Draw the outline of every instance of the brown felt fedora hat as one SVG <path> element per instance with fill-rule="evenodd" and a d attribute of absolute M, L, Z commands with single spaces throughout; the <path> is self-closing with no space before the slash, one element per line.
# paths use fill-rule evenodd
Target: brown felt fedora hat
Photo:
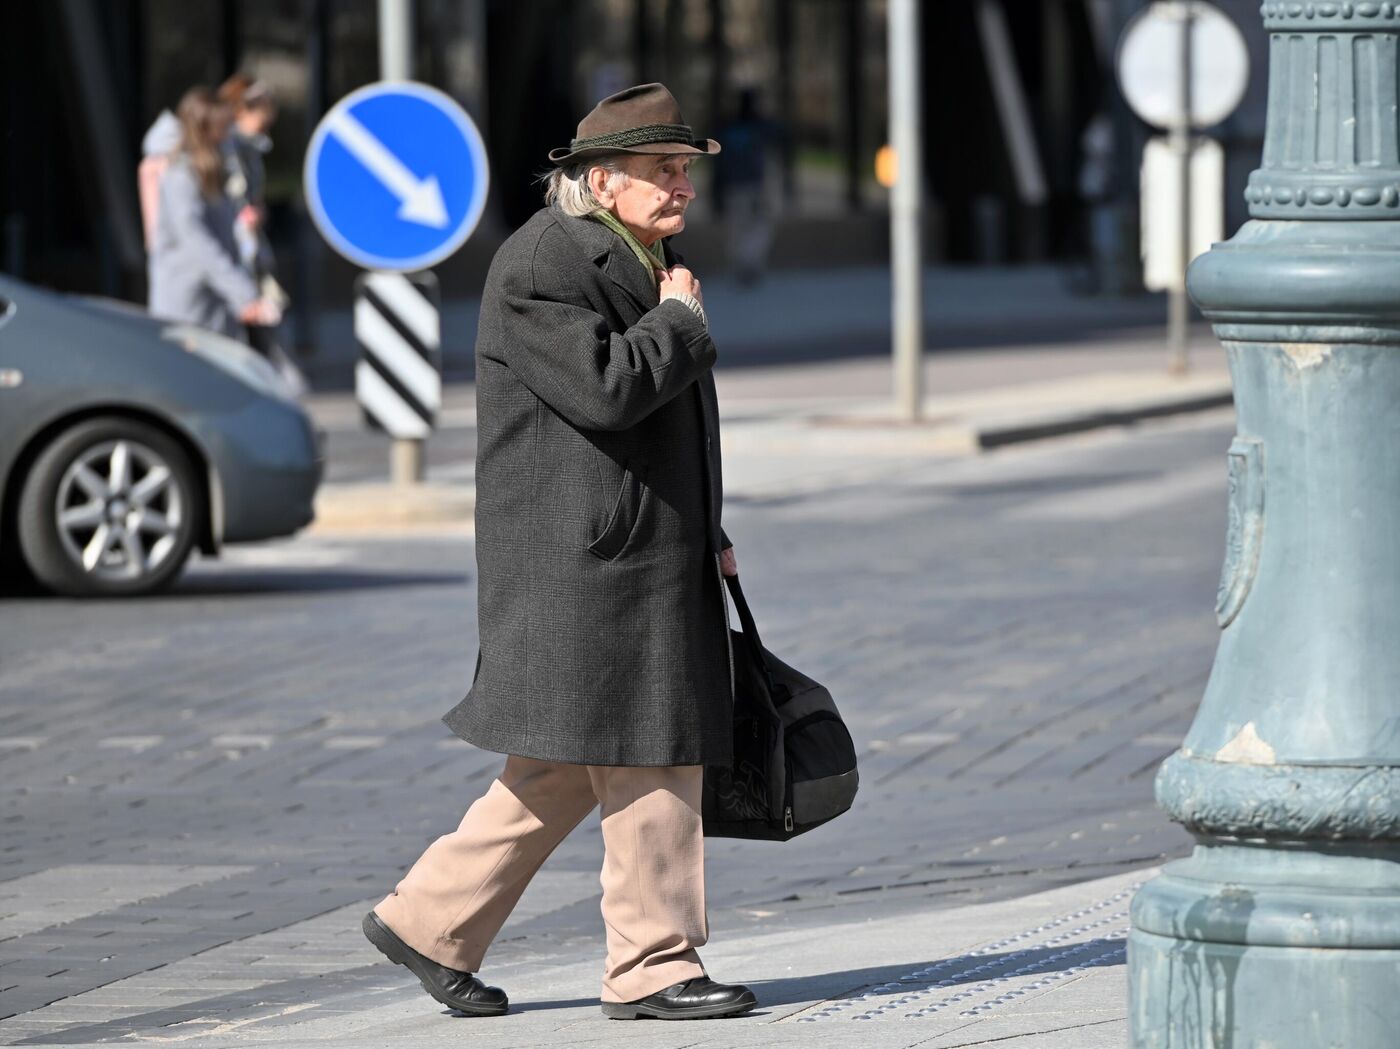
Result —
<path fill-rule="evenodd" d="M 547 155 L 556 166 L 611 153 L 712 155 L 721 151 L 719 143 L 711 139 L 696 139 L 690 127 L 684 123 L 679 106 L 667 88 L 658 82 L 628 87 L 604 99 L 580 122 L 570 146 L 554 149 Z"/>

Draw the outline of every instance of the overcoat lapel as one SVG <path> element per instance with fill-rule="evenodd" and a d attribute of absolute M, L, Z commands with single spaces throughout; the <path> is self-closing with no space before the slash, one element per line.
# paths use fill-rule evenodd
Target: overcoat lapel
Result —
<path fill-rule="evenodd" d="M 656 283 L 647 276 L 637 258 L 619 235 L 601 223 L 592 219 L 566 216 L 563 225 L 592 262 L 644 313 L 658 305 L 659 293 Z"/>
<path fill-rule="evenodd" d="M 645 273 L 637 257 L 618 235 L 609 230 L 613 242 L 603 265 L 604 272 L 636 302 L 645 313 L 659 304 L 659 290 L 656 282 Z"/>

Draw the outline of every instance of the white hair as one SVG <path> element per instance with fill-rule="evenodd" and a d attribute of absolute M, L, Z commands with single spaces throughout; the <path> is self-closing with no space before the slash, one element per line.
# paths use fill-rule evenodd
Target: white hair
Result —
<path fill-rule="evenodd" d="M 604 206 L 596 199 L 588 180 L 589 172 L 594 168 L 601 168 L 609 174 L 604 188 L 611 194 L 624 189 L 631 177 L 624 169 L 622 156 L 606 155 L 555 168 L 546 175 L 545 203 L 550 205 L 557 204 L 564 213 L 576 217 L 584 217 Z"/>

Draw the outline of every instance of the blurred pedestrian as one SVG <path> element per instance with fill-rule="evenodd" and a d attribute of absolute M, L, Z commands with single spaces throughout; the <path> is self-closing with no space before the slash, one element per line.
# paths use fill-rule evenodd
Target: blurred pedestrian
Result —
<path fill-rule="evenodd" d="M 153 257 L 158 211 L 158 200 L 160 181 L 169 163 L 170 157 L 180 145 L 180 122 L 169 109 L 163 109 L 146 132 L 142 142 L 143 156 L 138 168 L 138 191 L 143 227 L 144 242 L 148 257 L 148 283 L 150 279 L 150 261 Z"/>
<path fill-rule="evenodd" d="M 364 922 L 365 935 L 390 959 L 411 969 L 434 999 L 468 1014 L 505 1013 L 508 996 L 474 976 L 490 944 L 536 871 L 564 837 L 600 803 L 605 856 L 601 879 L 607 950 L 601 993 L 603 1014 L 615 1019 L 715 1017 L 745 1012 L 757 1004 L 751 990 L 710 980 L 697 952 L 708 939 L 701 804 L 704 765 L 732 758 L 733 665 L 722 575 L 738 573 L 733 551 L 722 530 L 718 413 L 712 369 L 715 359 L 699 282 L 666 241 L 685 227 L 692 158 L 719 153 L 719 143 L 694 136 L 666 87 L 648 83 L 607 96 L 581 122 L 570 147 L 552 151 L 546 205 L 508 239 L 493 259 L 483 296 L 477 352 L 477 532 L 479 655 L 470 693 L 444 719 L 467 742 L 508 755 L 503 770 L 453 832 L 437 839 Z"/>
<path fill-rule="evenodd" d="M 747 87 L 741 90 L 735 118 L 719 130 L 726 147 L 716 167 L 717 189 L 721 196 L 728 234 L 729 256 L 742 284 L 753 284 L 762 280 L 772 239 L 773 194 L 768 186 L 769 154 L 781 146 L 783 135 L 779 125 L 762 114 L 757 88 Z"/>
<path fill-rule="evenodd" d="M 1124 289 L 1118 275 L 1118 212 L 1114 204 L 1116 147 L 1113 123 L 1108 115 L 1100 112 L 1089 121 L 1080 138 L 1082 158 L 1078 175 L 1079 194 L 1083 205 L 1083 257 L 1085 261 L 1085 291 L 1120 294 Z"/>
<path fill-rule="evenodd" d="M 239 206 L 236 230 L 244 263 L 255 273 L 265 297 L 285 301 L 285 294 L 275 279 L 276 263 L 267 230 L 266 178 L 264 157 L 273 148 L 269 132 L 278 115 L 275 100 L 268 86 L 244 73 L 235 73 L 219 88 L 219 100 L 232 108 L 233 122 L 224 146 L 228 161 L 227 193 Z"/>
<path fill-rule="evenodd" d="M 237 208 L 225 191 L 226 165 L 222 145 L 232 120 L 232 113 L 208 87 L 193 87 L 184 94 L 176 113 L 180 128 L 179 141 L 159 179 L 158 202 L 151 256 L 150 312 L 157 317 L 195 324 L 240 339 L 246 338 L 245 324 L 276 324 L 281 316 L 276 304 L 260 296 L 253 274 L 242 263 L 234 232 Z"/>
<path fill-rule="evenodd" d="M 266 84 L 241 71 L 229 77 L 219 89 L 219 100 L 232 109 L 233 122 L 224 144 L 228 172 L 225 187 L 237 210 L 234 230 L 240 257 L 257 282 L 260 296 L 277 306 L 280 315 L 285 313 L 291 301 L 277 278 L 276 261 L 268 232 L 265 157 L 273 148 L 269 133 L 277 117 L 276 99 Z M 307 391 L 307 385 L 301 373 L 280 345 L 277 325 L 248 324 L 248 343 L 276 367 L 299 394 Z"/>

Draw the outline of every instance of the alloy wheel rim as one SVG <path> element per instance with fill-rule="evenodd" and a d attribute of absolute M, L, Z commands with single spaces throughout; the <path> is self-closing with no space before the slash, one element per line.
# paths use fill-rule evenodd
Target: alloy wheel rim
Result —
<path fill-rule="evenodd" d="M 100 443 L 82 451 L 66 469 L 58 486 L 54 507 L 56 529 L 67 555 L 90 577 L 108 581 L 134 581 L 157 572 L 173 554 L 179 542 L 185 521 L 184 497 L 167 460 L 141 442 L 123 438 Z"/>

